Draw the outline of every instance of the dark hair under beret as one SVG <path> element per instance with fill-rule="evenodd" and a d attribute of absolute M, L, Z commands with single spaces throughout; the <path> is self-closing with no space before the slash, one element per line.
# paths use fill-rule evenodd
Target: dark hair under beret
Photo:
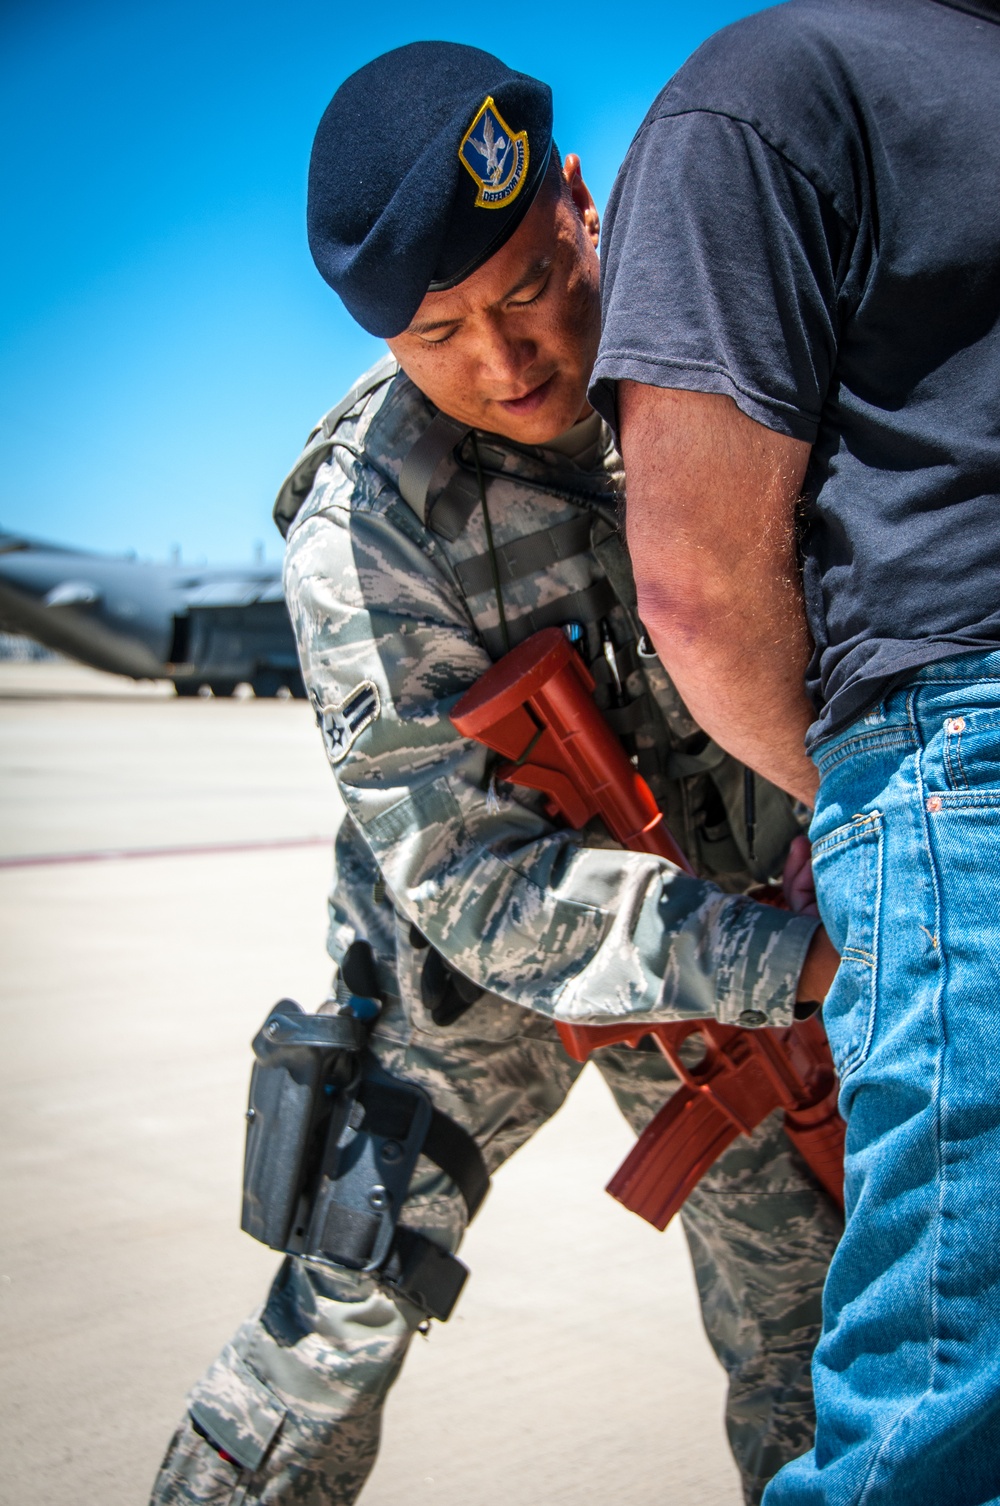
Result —
<path fill-rule="evenodd" d="M 419 42 L 380 55 L 339 87 L 317 128 L 310 164 L 307 220 L 310 249 L 319 271 L 363 328 L 380 337 L 393 337 L 406 328 L 427 292 L 456 286 L 492 256 L 516 230 L 545 176 L 552 148 L 552 105 L 550 88 L 478 49 L 447 42 Z"/>

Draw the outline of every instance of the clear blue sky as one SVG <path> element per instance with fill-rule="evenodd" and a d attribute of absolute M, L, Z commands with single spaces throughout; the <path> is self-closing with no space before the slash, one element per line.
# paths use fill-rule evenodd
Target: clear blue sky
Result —
<path fill-rule="evenodd" d="M 0 317 L 0 527 L 87 547 L 162 557 L 177 543 L 190 560 L 249 560 L 257 540 L 277 559 L 281 542 L 270 520 L 271 500 L 311 425 L 383 348 L 354 325 L 311 265 L 304 234 L 305 179 L 313 129 L 340 81 L 379 51 L 419 38 L 444 38 L 481 46 L 553 85 L 558 145 L 578 152 L 596 201 L 603 206 L 628 142 L 659 87 L 706 35 L 760 5 L 726 0 L 483 6 L 446 0 L 427 9 L 393 0 L 329 3 L 304 0 L 6 0 L 0 22 L 0 119 L 6 159 L 2 170 L 7 229 L 0 243 L 4 297 Z"/>

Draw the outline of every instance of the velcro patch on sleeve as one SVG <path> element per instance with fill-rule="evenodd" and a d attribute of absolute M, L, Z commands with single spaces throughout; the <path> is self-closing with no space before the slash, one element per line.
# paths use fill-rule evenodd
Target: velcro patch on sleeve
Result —
<path fill-rule="evenodd" d="M 381 710 L 378 688 L 371 680 L 364 680 L 349 693 L 342 701 L 317 707 L 317 720 L 321 729 L 327 754 L 331 764 L 336 765 L 343 761 L 361 733 L 377 719 Z"/>

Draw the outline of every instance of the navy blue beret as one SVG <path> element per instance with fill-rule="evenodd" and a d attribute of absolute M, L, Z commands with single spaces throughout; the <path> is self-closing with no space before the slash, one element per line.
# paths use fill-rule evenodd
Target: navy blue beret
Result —
<path fill-rule="evenodd" d="M 545 175 L 551 153 L 552 105 L 550 88 L 478 49 L 445 41 L 410 44 L 378 57 L 344 81 L 324 114 L 315 137 L 310 164 L 307 220 L 310 249 L 319 271 L 363 328 L 380 337 L 393 337 L 406 329 L 427 291 L 452 287 L 465 279 L 499 249 L 519 225 Z"/>

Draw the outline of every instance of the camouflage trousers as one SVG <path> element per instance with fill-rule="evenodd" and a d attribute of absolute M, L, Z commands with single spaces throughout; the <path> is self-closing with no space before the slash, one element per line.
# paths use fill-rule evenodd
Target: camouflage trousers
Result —
<path fill-rule="evenodd" d="M 368 1278 L 285 1260 L 262 1310 L 243 1325 L 190 1394 L 188 1412 L 173 1439 L 153 1488 L 150 1506 L 345 1506 L 355 1501 L 375 1461 L 385 1398 L 399 1371 L 421 1314 L 380 1292 Z M 821 1323 L 821 1294 L 825 1272 L 842 1227 L 840 1216 L 815 1184 L 773 1115 L 750 1139 L 740 1138 L 702 1179 L 682 1212 L 709 1340 L 728 1374 L 727 1430 L 749 1504 L 757 1506 L 766 1483 L 785 1462 L 809 1449 L 814 1427 L 810 1361 Z M 437 1107 L 474 1135 L 492 1172 L 559 1108 L 581 1068 L 563 1053 L 551 1023 L 487 995 L 450 1028 L 390 1016 L 382 1021 L 372 1045 L 387 1069 L 427 1087 Z M 608 1048 L 594 1058 L 631 1127 L 638 1133 L 676 1087 L 676 1079 L 659 1053 Z M 430 1163 L 420 1159 L 401 1220 L 454 1252 L 464 1232 L 465 1206 L 455 1187 Z M 227 1443 L 244 1465 L 227 1460 Z"/>

